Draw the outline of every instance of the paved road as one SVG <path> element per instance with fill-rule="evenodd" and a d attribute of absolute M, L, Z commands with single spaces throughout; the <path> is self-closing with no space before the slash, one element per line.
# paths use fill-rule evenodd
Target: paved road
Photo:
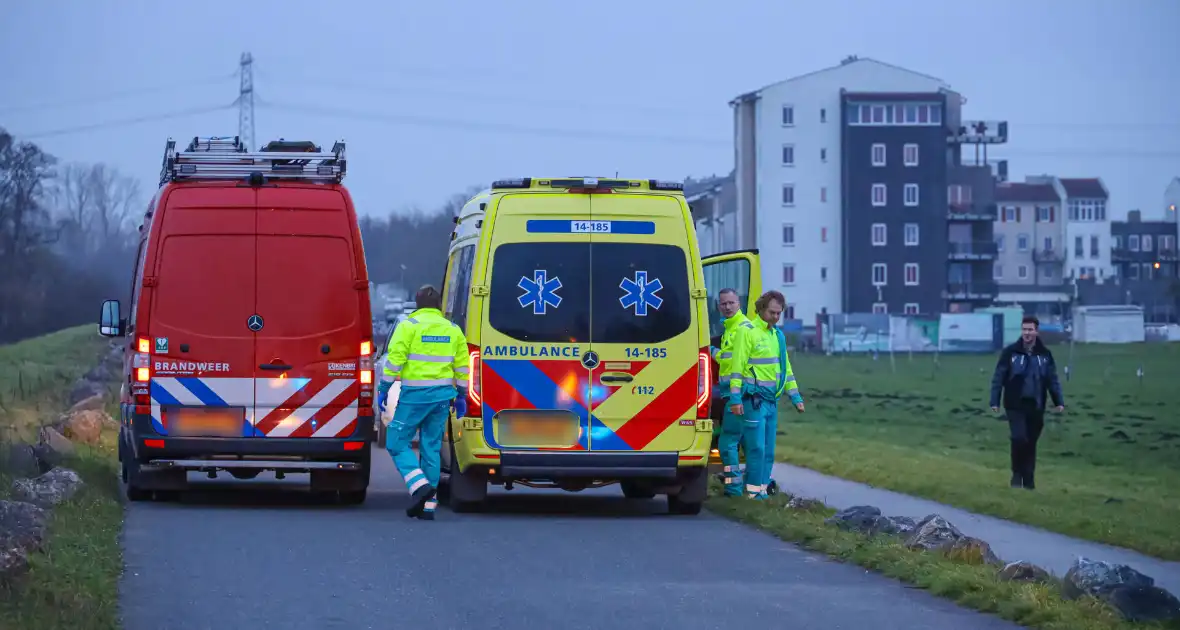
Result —
<path fill-rule="evenodd" d="M 312 502 L 295 476 L 281 482 L 204 481 L 179 503 L 132 503 L 127 512 L 124 538 L 126 570 L 120 587 L 124 622 L 128 630 L 399 628 L 612 628 L 720 628 L 753 627 L 805 629 L 876 628 L 960 630 L 1014 628 L 1012 624 L 958 608 L 945 601 L 852 566 L 835 563 L 797 549 L 760 532 L 713 515 L 667 517 L 662 500 L 626 501 L 616 488 L 573 494 L 520 489 L 493 494 L 489 513 L 462 516 L 443 509 L 434 523 L 408 520 L 402 511 L 409 500 L 385 452 L 377 452 L 368 502 L 356 508 Z"/>

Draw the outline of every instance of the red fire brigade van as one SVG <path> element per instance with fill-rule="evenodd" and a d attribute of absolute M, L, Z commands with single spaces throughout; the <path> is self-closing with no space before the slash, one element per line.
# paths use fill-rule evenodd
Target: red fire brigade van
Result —
<path fill-rule="evenodd" d="M 187 472 L 227 473 L 248 480 L 267 470 L 276 474 L 309 473 L 312 491 L 331 491 L 346 503 L 363 503 L 370 478 L 370 442 L 373 430 L 372 322 L 367 271 L 356 214 L 349 193 L 341 183 L 346 169 L 344 143 L 337 143 L 329 153 L 309 142 L 274 141 L 253 154 L 236 138 L 195 138 L 185 151 L 177 151 L 173 139 L 167 142 L 160 187 L 144 216 L 126 319 L 118 299 L 105 301 L 100 314 L 100 335 L 127 338 L 119 452 L 127 497 L 136 501 L 187 488 Z"/>

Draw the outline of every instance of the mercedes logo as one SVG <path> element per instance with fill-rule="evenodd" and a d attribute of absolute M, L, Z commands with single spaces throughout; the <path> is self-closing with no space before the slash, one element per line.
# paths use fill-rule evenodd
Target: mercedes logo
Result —
<path fill-rule="evenodd" d="M 591 370 L 597 367 L 599 363 L 599 356 L 593 351 L 588 351 L 581 357 L 581 362 L 584 367 Z"/>
<path fill-rule="evenodd" d="M 247 325 L 250 330 L 256 332 L 260 331 L 264 325 L 264 320 L 260 315 L 254 314 L 248 318 Z"/>

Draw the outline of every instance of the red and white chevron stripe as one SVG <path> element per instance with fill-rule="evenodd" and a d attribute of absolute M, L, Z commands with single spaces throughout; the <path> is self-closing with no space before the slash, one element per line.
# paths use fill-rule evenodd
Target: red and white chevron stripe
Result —
<path fill-rule="evenodd" d="M 351 435 L 356 425 L 359 405 L 359 382 L 354 378 L 255 378 L 254 426 L 256 430 L 266 437 L 283 438 L 336 438 Z"/>

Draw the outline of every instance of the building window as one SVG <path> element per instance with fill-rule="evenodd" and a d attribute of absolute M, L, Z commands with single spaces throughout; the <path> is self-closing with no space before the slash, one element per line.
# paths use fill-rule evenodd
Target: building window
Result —
<path fill-rule="evenodd" d="M 795 192 L 793 184 L 783 184 L 782 189 L 782 202 L 784 206 L 793 206 L 795 203 Z"/>
<path fill-rule="evenodd" d="M 887 243 L 887 228 L 885 223 L 876 223 L 871 225 L 871 241 L 873 246 L 885 246 Z"/>
<path fill-rule="evenodd" d="M 1104 200 L 1084 200 L 1072 199 L 1067 202 L 1067 208 L 1069 220 L 1074 221 L 1105 221 L 1106 217 L 1106 205 Z"/>
<path fill-rule="evenodd" d="M 1084 257 L 1084 248 L 1083 239 L 1080 235 L 1075 237 L 1074 257 L 1079 259 Z"/>
<path fill-rule="evenodd" d="M 919 225 L 916 223 L 906 223 L 904 226 L 904 245 L 909 246 L 917 246 L 919 243 Z"/>
<path fill-rule="evenodd" d="M 871 146 L 871 158 L 872 166 L 876 166 L 878 167 L 886 165 L 886 148 L 885 144 L 878 143 Z"/>
<path fill-rule="evenodd" d="M 795 226 L 790 224 L 785 224 L 782 228 L 782 237 L 784 245 L 793 246 L 795 243 Z"/>
<path fill-rule="evenodd" d="M 885 206 L 887 201 L 887 192 L 885 184 L 873 184 L 871 191 L 872 206 Z"/>
<path fill-rule="evenodd" d="M 1090 238 L 1090 258 L 1099 258 L 1099 237 L 1093 234 Z M 1150 245 L 1150 236 L 1145 236 L 1144 244 L 1145 246 L 1144 251 L 1149 251 Z"/>
<path fill-rule="evenodd" d="M 1043 243 L 1043 247 L 1044 251 L 1049 252 L 1053 251 L 1054 248 L 1053 239 L 1052 237 L 1044 237 Z"/>
<path fill-rule="evenodd" d="M 918 303 L 906 303 L 904 306 L 904 315 L 918 315 L 920 312 L 920 308 Z"/>
<path fill-rule="evenodd" d="M 827 188 L 825 187 L 821 187 L 820 192 L 820 201 L 826 203 L 827 201 Z"/>
<path fill-rule="evenodd" d="M 919 205 L 919 188 L 918 184 L 905 184 L 903 190 L 904 205 L 911 207 Z"/>
<path fill-rule="evenodd" d="M 972 195 L 972 187 L 959 184 L 953 184 L 948 186 L 948 203 L 954 205 L 971 203 Z"/>
<path fill-rule="evenodd" d="M 1048 266 L 1042 267 L 1042 275 L 1043 279 L 1048 280 L 1053 279 L 1053 268 Z"/>
<path fill-rule="evenodd" d="M 791 144 L 787 144 L 782 146 L 782 163 L 786 166 L 794 166 L 795 162 L 794 149 L 794 145 Z"/>
<path fill-rule="evenodd" d="M 885 263 L 874 263 L 872 266 L 872 284 L 875 286 L 883 286 L 887 284 L 887 267 Z"/>
<path fill-rule="evenodd" d="M 1123 245 L 1122 244 L 1122 237 L 1118 235 L 1114 235 L 1112 238 L 1112 249 L 1119 250 L 1117 249 L 1122 249 Z"/>
<path fill-rule="evenodd" d="M 1141 251 L 1146 252 L 1151 252 L 1153 249 L 1153 242 L 1152 235 L 1143 235 L 1141 238 Z M 1092 236 L 1092 249 L 1097 250 L 1097 236 Z"/>
<path fill-rule="evenodd" d="M 792 105 L 782 105 L 782 126 L 794 126 L 794 110 Z"/>
<path fill-rule="evenodd" d="M 1022 264 L 1018 266 L 1018 278 L 1022 279 L 1026 279 L 1028 276 L 1028 267 Z"/>
<path fill-rule="evenodd" d="M 1175 236 L 1171 235 L 1159 235 L 1159 250 L 1162 252 L 1173 252 L 1175 249 Z"/>
<path fill-rule="evenodd" d="M 1139 266 L 1133 263 L 1127 265 L 1127 275 L 1128 279 L 1136 280 L 1139 279 Z"/>
<path fill-rule="evenodd" d="M 821 227 L 821 242 L 827 242 L 827 228 L 825 227 Z"/>
<path fill-rule="evenodd" d="M 794 264 L 787 263 L 783 265 L 783 270 L 782 277 L 784 285 L 795 285 L 795 268 Z"/>
<path fill-rule="evenodd" d="M 821 267 L 820 269 L 820 273 L 821 281 L 826 281 L 827 279 L 827 268 L 825 267 Z"/>
<path fill-rule="evenodd" d="M 1040 222 L 1053 222 L 1052 207 L 1037 207 L 1037 220 Z"/>
<path fill-rule="evenodd" d="M 1018 221 L 1017 208 L 1012 206 L 1007 206 L 1003 208 L 1004 216 L 1004 222 L 1014 222 Z"/>
<path fill-rule="evenodd" d="M 796 319 L 795 314 L 795 304 L 786 304 L 783 313 L 783 318 L 787 320 L 792 320 Z"/>
<path fill-rule="evenodd" d="M 904 270 L 904 284 L 907 286 L 915 286 L 919 284 L 919 267 L 918 263 L 905 263 Z"/>
<path fill-rule="evenodd" d="M 997 263 L 993 263 L 993 279 L 999 280 L 1003 278 L 1003 268 L 1001 263 L 995 262 Z"/>
<path fill-rule="evenodd" d="M 888 314 L 887 304 L 883 302 L 877 302 L 872 305 L 872 310 L 873 314 Z"/>
<path fill-rule="evenodd" d="M 820 112 L 820 122 L 825 124 L 826 120 L 826 109 L 821 107 Z"/>
<path fill-rule="evenodd" d="M 1017 240 L 1017 251 L 1024 252 L 1028 250 L 1029 246 L 1029 236 L 1026 234 L 1019 234 Z"/>
<path fill-rule="evenodd" d="M 821 148 L 820 154 L 821 162 L 826 162 L 827 160 L 827 155 L 826 148 Z"/>
<path fill-rule="evenodd" d="M 1127 239 L 1127 247 L 1129 251 L 1135 252 L 1139 251 L 1139 235 L 1129 235 Z"/>
<path fill-rule="evenodd" d="M 847 111 L 848 124 L 863 126 L 869 125 L 880 126 L 939 126 L 942 122 L 942 105 L 937 103 L 900 103 L 863 103 L 849 104 Z"/>
<path fill-rule="evenodd" d="M 903 146 L 903 164 L 908 167 L 918 166 L 919 162 L 919 145 L 910 143 Z"/>
<path fill-rule="evenodd" d="M 997 248 L 997 252 L 1003 252 L 1005 244 L 1005 238 L 1003 234 L 995 236 L 995 241 Z"/>

